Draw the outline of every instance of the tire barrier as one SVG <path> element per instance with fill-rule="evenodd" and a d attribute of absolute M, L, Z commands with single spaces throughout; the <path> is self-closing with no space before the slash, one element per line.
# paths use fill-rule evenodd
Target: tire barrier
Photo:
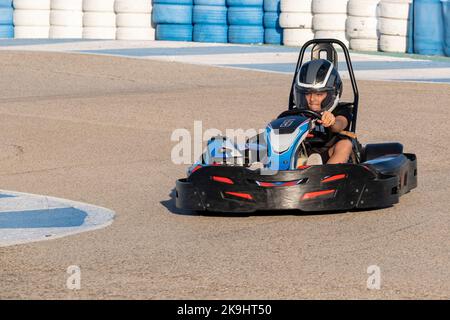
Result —
<path fill-rule="evenodd" d="M 51 8 L 51 1 L 49 0 L 13 0 L 13 6 L 15 9 L 28 10 L 50 10 Z"/>
<path fill-rule="evenodd" d="M 5 38 L 14 38 L 14 26 L 12 25 L 0 25 L 0 39 Z"/>
<path fill-rule="evenodd" d="M 379 7 L 379 16 L 378 24 L 380 35 L 379 46 L 381 51 L 388 52 L 400 52 L 398 53 L 412 52 L 413 43 L 412 39 L 413 35 L 412 29 L 413 25 L 413 17 L 412 13 L 413 11 L 412 0 L 397 1 L 389 0 L 381 0 Z"/>
<path fill-rule="evenodd" d="M 8 8 L 4 8 L 0 7 L 0 25 L 13 25 L 13 9 L 12 7 Z"/>
<path fill-rule="evenodd" d="M 175 41 L 192 41 L 193 35 L 193 26 L 190 24 L 158 24 L 156 28 L 156 39 L 160 40 Z"/>
<path fill-rule="evenodd" d="M 263 24 L 264 16 L 264 0 L 227 0 L 228 10 L 228 22 L 229 24 L 228 39 L 230 43 L 247 44 L 260 44 L 264 43 L 264 28 Z"/>
<path fill-rule="evenodd" d="M 303 1 L 295 0 L 281 0 L 280 4 L 280 8 L 281 12 L 301 12 L 312 13 L 312 0 L 301 0 Z"/>
<path fill-rule="evenodd" d="M 88 12 L 114 12 L 114 0 L 83 0 L 83 11 Z"/>
<path fill-rule="evenodd" d="M 156 25 L 156 40 L 179 41 L 193 41 L 193 0 L 153 0 L 153 12 L 152 17 L 153 21 Z"/>
<path fill-rule="evenodd" d="M 153 5 L 153 20 L 155 24 L 192 24 L 192 5 L 161 4 L 157 3 Z"/>
<path fill-rule="evenodd" d="M 132 27 L 118 27 L 116 31 L 116 39 L 119 40 L 154 40 L 155 38 L 155 30 L 154 28 Z"/>
<path fill-rule="evenodd" d="M 332 1 L 324 0 L 312 0 L 312 10 L 313 14 L 312 27 L 314 31 L 314 38 L 318 39 L 323 38 L 335 38 L 342 41 L 346 46 L 350 46 L 346 32 L 347 10 L 348 0 L 336 0 Z"/>
<path fill-rule="evenodd" d="M 14 38 L 30 38 L 34 39 L 39 38 L 49 38 L 50 22 L 50 0 L 14 0 L 13 3 L 14 11 L 13 15 L 14 31 Z"/>
<path fill-rule="evenodd" d="M 152 0 L 115 0 L 114 7 L 114 11 L 117 13 L 132 13 L 147 14 L 151 14 L 152 10 Z"/>
<path fill-rule="evenodd" d="M 115 0 L 83 0 L 83 9 L 84 13 L 83 18 L 83 28 L 82 37 L 85 39 L 116 39 L 116 15 L 114 9 Z"/>
<path fill-rule="evenodd" d="M 264 0 L 263 5 L 264 12 L 281 12 L 281 0 Z"/>
<path fill-rule="evenodd" d="M 0 0 L 0 39 L 3 38 L 14 38 L 13 14 L 12 0 Z"/>
<path fill-rule="evenodd" d="M 312 8 L 312 0 L 305 0 L 301 1 L 295 0 L 281 0 L 280 5 L 281 12 L 280 17 L 280 25 L 283 30 L 283 44 L 289 46 L 302 46 L 305 42 L 314 38 L 314 34 L 312 28 L 313 19 Z"/>
<path fill-rule="evenodd" d="M 352 50 L 361 51 L 378 51 L 378 39 L 371 39 L 357 38 L 353 38 L 349 40 L 350 47 Z"/>
<path fill-rule="evenodd" d="M 284 45 L 291 46 L 301 46 L 306 42 L 314 38 L 314 32 L 310 29 L 284 29 L 283 32 L 283 39 Z"/>
<path fill-rule="evenodd" d="M 379 37 L 377 13 L 380 0 L 349 0 L 348 5 L 348 17 L 346 23 L 346 29 L 347 37 L 349 40 L 350 49 L 361 51 L 378 51 L 378 41 Z"/>
<path fill-rule="evenodd" d="M 228 43 L 228 25 L 200 24 L 195 24 L 193 28 L 193 41 L 198 42 L 224 43 Z"/>
<path fill-rule="evenodd" d="M 82 8 L 83 4 L 83 0 L 51 0 L 50 24 L 49 37 L 54 39 L 75 38 L 81 39 L 83 35 L 83 13 Z"/>
<path fill-rule="evenodd" d="M 290 28 L 299 29 L 312 29 L 312 24 L 313 18 L 312 14 L 308 13 L 298 12 L 282 12 L 280 16 L 280 24 L 283 28 L 287 28 L 292 29 Z"/>
<path fill-rule="evenodd" d="M 194 4 L 193 11 L 193 21 L 194 25 L 193 32 L 193 41 L 198 42 L 227 43 L 228 41 L 228 29 L 227 18 L 228 10 L 224 2 L 212 1 L 212 5 L 198 4 Z"/>
<path fill-rule="evenodd" d="M 230 25 L 229 28 L 228 38 L 230 43 L 243 44 L 260 44 L 264 42 L 264 30 L 263 26 L 237 25 Z"/>
<path fill-rule="evenodd" d="M 264 15 L 264 19 L 263 24 L 265 28 L 268 28 L 272 29 L 279 28 L 279 14 L 276 12 L 265 12 Z"/>
<path fill-rule="evenodd" d="M 290 46 L 301 46 L 306 41 L 312 38 L 338 38 L 353 50 L 366 51 L 405 52 L 429 55 L 450 55 L 450 0 L 266 0 L 0 0 L 0 38 L 72 38 L 138 40 L 163 40 L 253 44 L 282 44 Z M 162 26 L 155 31 L 157 24 Z"/>
<path fill-rule="evenodd" d="M 259 7 L 263 8 L 263 0 L 226 0 L 226 3 L 228 7 Z"/>
<path fill-rule="evenodd" d="M 264 12 L 263 25 L 265 29 L 264 36 L 264 43 L 269 44 L 281 45 L 283 42 L 282 38 L 283 30 L 280 25 L 280 19 L 281 5 L 280 0 L 264 0 L 264 6 L 263 4 Z"/>
<path fill-rule="evenodd" d="M 73 11 L 82 12 L 83 10 L 83 0 L 51 0 L 51 10 L 56 10 Z"/>
<path fill-rule="evenodd" d="M 199 5 L 216 6 L 226 6 L 226 0 L 195 0 L 193 1 L 194 5 Z"/>
<path fill-rule="evenodd" d="M 397 52 L 402 53 L 407 52 L 408 49 L 409 41 L 408 37 L 400 36 L 389 35 L 381 34 L 380 37 L 379 44 L 381 51 L 388 52 Z"/>
<path fill-rule="evenodd" d="M 378 14 L 380 0 L 349 0 L 348 5 L 348 10 L 347 12 L 349 16 L 377 18 Z"/>
<path fill-rule="evenodd" d="M 450 1 L 442 1 L 442 5 L 444 21 L 444 37 L 445 35 L 444 44 L 444 50 L 446 55 L 450 57 Z"/>
<path fill-rule="evenodd" d="M 249 7 L 242 6 L 238 7 L 229 7 L 228 14 L 228 21 L 230 25 L 241 25 L 248 26 L 246 25 L 257 26 L 263 26 L 263 21 L 264 13 L 262 7 Z"/>
<path fill-rule="evenodd" d="M 440 0 L 414 0 L 414 52 L 419 54 L 430 55 L 444 55 L 444 21 L 443 17 L 442 4 Z"/>
<path fill-rule="evenodd" d="M 114 6 L 116 17 L 116 40 L 155 40 L 155 30 L 152 24 L 152 0 L 116 0 Z"/>
<path fill-rule="evenodd" d="M 312 12 L 315 14 L 347 14 L 347 6 L 348 0 L 335 0 L 331 1 L 327 0 L 313 0 L 312 3 Z"/>
<path fill-rule="evenodd" d="M 0 0 L 0 8 L 11 8 L 13 7 L 12 5 L 12 1 L 14 0 Z"/>
<path fill-rule="evenodd" d="M 193 24 L 220 25 L 227 25 L 227 10 L 226 6 L 212 6 L 198 5 L 194 5 L 193 10 Z"/>
<path fill-rule="evenodd" d="M 264 31 L 264 43 L 268 44 L 279 45 L 283 43 L 283 29 L 279 28 L 265 28 Z"/>
<path fill-rule="evenodd" d="M 193 5 L 193 0 L 153 0 L 153 4 L 166 4 L 183 5 Z M 207 2 L 209 0 L 203 0 Z"/>

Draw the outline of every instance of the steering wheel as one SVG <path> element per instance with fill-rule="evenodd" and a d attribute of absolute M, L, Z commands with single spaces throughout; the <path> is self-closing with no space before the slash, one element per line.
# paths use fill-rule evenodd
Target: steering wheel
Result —
<path fill-rule="evenodd" d="M 282 112 L 277 118 L 279 118 L 277 119 L 288 116 L 297 115 L 301 114 L 309 117 L 315 119 L 319 120 L 323 117 L 322 116 L 319 112 L 317 112 L 307 109 L 299 109 L 296 108 Z"/>
<path fill-rule="evenodd" d="M 304 114 L 310 116 L 314 119 L 316 119 L 320 120 L 322 117 L 322 115 L 318 112 L 317 112 L 310 110 L 305 109 L 303 110 L 298 110 L 297 112 L 300 114 Z"/>

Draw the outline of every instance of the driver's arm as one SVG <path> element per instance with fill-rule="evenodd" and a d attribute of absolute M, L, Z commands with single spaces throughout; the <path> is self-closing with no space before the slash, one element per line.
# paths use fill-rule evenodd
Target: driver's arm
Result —
<path fill-rule="evenodd" d="M 317 121 L 323 124 L 324 127 L 330 127 L 331 131 L 337 133 L 341 132 L 342 131 L 346 128 L 348 124 L 348 121 L 345 116 L 339 115 L 335 117 L 331 112 L 327 111 L 325 111 L 322 116 L 321 120 Z"/>
<path fill-rule="evenodd" d="M 339 115 L 335 117 L 335 122 L 330 128 L 332 132 L 338 133 L 342 131 L 347 127 L 348 123 L 346 117 Z"/>

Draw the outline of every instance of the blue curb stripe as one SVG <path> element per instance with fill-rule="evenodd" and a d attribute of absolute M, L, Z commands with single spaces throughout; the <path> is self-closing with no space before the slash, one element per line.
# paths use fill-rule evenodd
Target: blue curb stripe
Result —
<path fill-rule="evenodd" d="M 298 52 L 298 49 L 283 47 L 257 46 L 210 46 L 208 47 L 196 47 L 174 48 L 141 48 L 119 49 L 88 50 L 77 50 L 73 52 L 88 53 L 114 55 L 135 57 L 156 56 L 175 56 L 198 55 L 211 55 L 234 54 L 259 53 L 269 53 L 292 52 Z"/>
<path fill-rule="evenodd" d="M 0 199 L 3 198 L 12 198 L 16 196 L 5 194 L 0 194 Z"/>
<path fill-rule="evenodd" d="M 84 222 L 87 215 L 85 212 L 75 208 L 70 207 L 68 208 L 61 208 L 40 210 L 9 212 L 0 212 L 0 229 L 34 228 L 52 228 L 75 227 L 81 226 Z"/>

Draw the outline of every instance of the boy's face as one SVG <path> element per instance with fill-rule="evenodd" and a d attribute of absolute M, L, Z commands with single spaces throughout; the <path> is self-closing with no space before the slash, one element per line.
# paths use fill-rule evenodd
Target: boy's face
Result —
<path fill-rule="evenodd" d="M 316 112 L 320 112 L 321 110 L 321 105 L 324 100 L 327 96 L 327 93 L 325 92 L 312 92 L 314 93 L 309 93 L 305 95 L 306 101 L 307 99 L 308 107 L 309 109 Z"/>

